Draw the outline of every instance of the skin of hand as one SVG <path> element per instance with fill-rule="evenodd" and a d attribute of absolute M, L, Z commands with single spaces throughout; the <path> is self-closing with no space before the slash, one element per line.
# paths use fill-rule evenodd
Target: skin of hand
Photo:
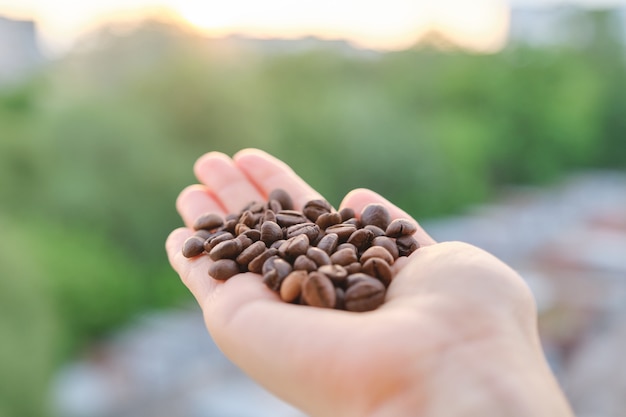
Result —
<path fill-rule="evenodd" d="M 569 416 L 573 415 L 545 360 L 537 333 L 535 302 L 523 279 L 509 267 L 491 255 L 473 246 L 458 242 L 436 243 L 420 226 L 414 236 L 422 246 L 408 258 L 400 258 L 394 265 L 396 275 L 388 290 L 385 303 L 374 312 L 356 313 L 287 304 L 267 288 L 256 273 L 241 273 L 224 282 L 214 280 L 206 274 L 211 261 L 206 255 L 188 259 L 181 255 L 182 244 L 192 233 L 190 226 L 198 215 L 207 212 L 225 214 L 238 211 L 251 200 L 265 200 L 271 189 L 282 188 L 291 194 L 298 210 L 306 201 L 322 197 L 282 162 L 260 150 L 248 149 L 239 152 L 232 158 L 217 152 L 208 153 L 195 162 L 194 171 L 201 184 L 189 186 L 181 192 L 176 204 L 186 227 L 174 230 L 167 239 L 166 247 L 170 262 L 201 307 L 209 333 L 227 357 L 268 390 L 312 416 L 528 416 Z M 347 194 L 339 208 L 352 207 L 358 214 L 368 203 L 380 203 L 387 207 L 394 219 L 412 217 L 371 190 L 358 189 Z"/>

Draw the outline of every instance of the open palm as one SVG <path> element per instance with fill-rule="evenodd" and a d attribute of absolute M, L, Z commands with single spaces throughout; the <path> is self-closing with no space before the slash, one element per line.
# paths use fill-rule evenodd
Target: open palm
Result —
<path fill-rule="evenodd" d="M 420 226 L 414 236 L 422 246 L 408 258 L 400 258 L 394 266 L 397 274 L 388 289 L 385 303 L 373 312 L 357 313 L 286 304 L 262 283 L 259 274 L 242 273 L 224 282 L 213 280 L 207 273 L 210 259 L 205 256 L 189 259 L 181 255 L 182 244 L 193 232 L 189 227 L 200 214 L 207 212 L 225 214 L 238 211 L 252 200 L 263 201 L 274 188 L 282 188 L 292 195 L 296 209 L 301 209 L 306 201 L 322 197 L 282 162 L 259 150 L 244 150 L 230 158 L 220 153 L 210 153 L 197 160 L 195 171 L 200 183 L 186 188 L 177 199 L 177 208 L 187 227 L 175 230 L 169 237 L 166 245 L 170 262 L 201 306 L 208 329 L 217 344 L 232 361 L 272 392 L 313 416 L 461 415 L 478 411 L 484 397 L 494 390 L 507 391 L 530 378 L 537 382 L 539 389 L 559 391 L 544 361 L 536 331 L 534 301 L 522 279 L 510 268 L 484 251 L 463 243 L 436 243 Z M 338 208 L 351 207 L 358 214 L 367 203 L 385 204 L 394 219 L 411 217 L 373 191 L 359 189 L 349 193 Z M 544 414 L 522 409 L 520 415 L 567 415 L 556 412 L 568 408 L 559 401 Z M 452 403 L 449 395 L 457 395 Z"/>

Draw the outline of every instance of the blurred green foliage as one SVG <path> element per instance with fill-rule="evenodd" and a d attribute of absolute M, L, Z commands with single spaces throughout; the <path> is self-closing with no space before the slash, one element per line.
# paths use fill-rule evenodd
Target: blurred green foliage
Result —
<path fill-rule="evenodd" d="M 501 186 L 516 183 L 545 183 L 575 168 L 626 168 L 626 96 L 624 44 L 612 28 L 610 12 L 582 14 L 594 26 L 585 41 L 574 45 L 535 47 L 511 45 L 496 55 L 473 55 L 457 51 L 440 52 L 425 48 L 382 54 L 343 51 L 327 46 L 290 53 L 276 53 L 233 40 L 211 41 L 182 28 L 151 21 L 126 34 L 113 27 L 93 35 L 71 54 L 50 64 L 28 82 L 0 90 L 0 250 L 0 351 L 0 415 L 38 416 L 45 412 L 45 387 L 52 370 L 64 359 L 141 310 L 187 302 L 191 299 L 167 264 L 163 244 L 168 232 L 181 224 L 173 206 L 177 193 L 193 180 L 191 165 L 204 152 L 216 150 L 231 154 L 244 147 L 259 147 L 281 158 L 337 206 L 344 194 L 355 187 L 373 188 L 418 218 L 444 215 L 490 198 Z M 29 360 L 16 362 L 9 358 L 26 354 Z"/>

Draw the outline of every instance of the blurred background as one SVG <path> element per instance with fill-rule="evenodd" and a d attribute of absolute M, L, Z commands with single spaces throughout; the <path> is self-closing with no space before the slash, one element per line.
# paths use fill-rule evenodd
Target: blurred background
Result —
<path fill-rule="evenodd" d="M 332 1 L 232 0 L 228 2 L 179 0 L 89 1 L 0 0 L 0 411 L 0 417 L 300 416 L 238 372 L 212 344 L 192 299 L 168 265 L 163 247 L 168 232 L 181 224 L 173 204 L 180 189 L 193 182 L 192 163 L 202 154 L 213 149 L 231 154 L 244 147 L 259 147 L 286 161 L 335 206 L 352 187 L 371 187 L 412 214 L 439 240 L 465 240 L 491 251 L 521 271 L 538 299 L 541 337 L 549 360 L 579 417 L 623 416 L 626 409 L 626 246 L 626 6 L 625 2 L 513 0 L 438 1 Z"/>

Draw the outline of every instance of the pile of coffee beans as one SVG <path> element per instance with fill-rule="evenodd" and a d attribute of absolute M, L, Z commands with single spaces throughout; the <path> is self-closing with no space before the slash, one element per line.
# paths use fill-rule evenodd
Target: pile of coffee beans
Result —
<path fill-rule="evenodd" d="M 392 266 L 398 257 L 407 256 L 420 247 L 412 235 L 416 232 L 416 224 L 406 219 L 392 220 L 388 210 L 380 204 L 368 204 L 357 217 L 350 207 L 336 212 L 326 200 L 318 199 L 307 202 L 301 211 L 294 210 L 292 199 L 286 191 L 277 188 L 270 193 L 267 202 L 250 202 L 240 213 L 223 216 L 213 213 L 202 214 L 194 223 L 195 233 L 184 242 L 182 254 L 189 258 L 207 254 L 213 260 L 207 274 L 218 280 L 226 280 L 242 271 L 262 274 L 265 285 L 278 293 L 285 302 L 359 312 L 374 310 L 384 302 L 386 290 L 393 278 Z"/>

